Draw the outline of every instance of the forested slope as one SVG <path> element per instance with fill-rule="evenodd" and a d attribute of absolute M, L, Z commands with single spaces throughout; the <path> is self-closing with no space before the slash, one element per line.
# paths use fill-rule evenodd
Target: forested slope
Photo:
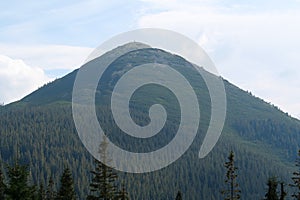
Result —
<path fill-rule="evenodd" d="M 202 78 L 192 71 L 192 65 L 182 58 L 161 50 L 149 48 L 130 52 L 115 61 L 100 81 L 96 97 L 98 120 L 105 129 L 111 132 L 108 136 L 113 141 L 124 148 L 136 151 L 140 151 L 158 148 L 164 145 L 174 137 L 178 124 L 180 110 L 173 94 L 156 86 L 148 86 L 143 88 L 132 97 L 132 116 L 140 125 L 149 123 L 148 109 L 152 104 L 158 102 L 164 106 L 168 113 L 168 123 L 161 134 L 159 140 L 145 142 L 124 136 L 112 119 L 109 99 L 114 85 L 123 74 L 135 66 L 153 61 L 170 65 L 187 77 L 200 99 L 201 120 L 198 135 L 190 148 L 181 158 L 171 165 L 159 171 L 145 174 L 129 174 L 118 172 L 120 179 L 124 181 L 127 189 L 132 199 L 173 199 L 178 190 L 182 191 L 184 199 L 221 199 L 220 191 L 224 182 L 224 163 L 230 149 L 235 152 L 239 175 L 238 179 L 242 192 L 243 199 L 259 199 L 265 194 L 265 182 L 269 176 L 276 175 L 281 180 L 289 183 L 300 141 L 300 122 L 292 118 L 275 107 L 244 91 L 224 80 L 227 97 L 227 116 L 224 129 L 219 141 L 211 153 L 203 159 L 198 159 L 198 154 L 210 117 L 210 100 L 207 88 Z M 73 173 L 76 189 L 82 200 L 88 193 L 90 178 L 90 170 L 93 169 L 92 157 L 83 146 L 77 134 L 72 117 L 71 97 L 73 84 L 77 72 L 76 70 L 66 76 L 46 85 L 18 102 L 0 108 L 0 143 L 1 149 L 0 158 L 3 162 L 11 163 L 18 159 L 23 163 L 29 164 L 33 182 L 37 183 L 41 181 L 45 184 L 52 175 L 56 184 L 65 165 L 69 166 Z M 219 78 L 205 72 L 212 78 Z"/>

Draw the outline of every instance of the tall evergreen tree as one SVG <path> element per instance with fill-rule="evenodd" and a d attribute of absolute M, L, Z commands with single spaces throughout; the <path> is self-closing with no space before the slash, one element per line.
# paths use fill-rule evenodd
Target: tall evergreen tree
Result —
<path fill-rule="evenodd" d="M 76 198 L 76 196 L 74 188 L 74 184 L 71 172 L 69 168 L 65 168 L 63 173 L 61 177 L 60 183 L 60 187 L 57 196 L 56 200 L 75 200 Z"/>
<path fill-rule="evenodd" d="M 56 193 L 54 189 L 54 182 L 52 178 L 53 177 L 50 177 L 48 185 L 46 191 L 46 200 L 55 200 L 56 196 Z"/>
<path fill-rule="evenodd" d="M 6 192 L 5 192 L 8 198 L 8 199 L 17 200 L 30 200 L 34 198 L 35 192 L 35 188 L 34 186 L 30 186 L 29 187 L 28 182 L 29 171 L 26 165 L 20 165 L 17 161 L 12 167 L 10 166 L 6 167 L 8 168 L 8 174 L 7 172 L 8 178 L 8 183 L 7 187 Z"/>
<path fill-rule="evenodd" d="M 115 199 L 120 200 L 129 200 L 128 192 L 126 191 L 125 186 L 126 185 L 122 184 L 122 188 L 121 189 L 118 193 L 118 194 Z"/>
<path fill-rule="evenodd" d="M 298 169 L 293 174 L 292 181 L 293 179 L 293 184 L 290 185 L 294 188 L 295 188 L 296 191 L 292 194 L 292 197 L 297 200 L 300 200 L 300 149 L 298 152 L 298 158 L 296 160 L 296 166 Z"/>
<path fill-rule="evenodd" d="M 1 165 L 0 167 L 0 200 L 4 200 L 5 198 L 5 194 L 6 186 L 4 180 L 4 176 L 2 172 Z"/>
<path fill-rule="evenodd" d="M 182 196 L 181 191 L 178 191 L 177 196 L 176 194 L 176 199 L 174 200 L 182 200 Z"/>
<path fill-rule="evenodd" d="M 45 189 L 43 183 L 40 183 L 39 187 L 38 196 L 38 200 L 46 200 L 46 194 Z"/>
<path fill-rule="evenodd" d="M 287 195 L 287 194 L 284 188 L 284 184 L 282 181 L 280 184 L 280 200 L 285 200 L 285 198 Z"/>
<path fill-rule="evenodd" d="M 240 199 L 240 195 L 241 191 L 237 182 L 237 172 L 236 172 L 238 168 L 235 165 L 234 155 L 233 151 L 231 151 L 228 157 L 228 161 L 226 162 L 225 163 L 225 167 L 227 170 L 226 175 L 225 182 L 227 186 L 227 189 L 221 191 L 221 192 L 224 196 L 224 199 L 227 200 L 236 200 Z"/>
<path fill-rule="evenodd" d="M 277 192 L 278 181 L 277 181 L 276 177 L 273 177 L 269 178 L 267 183 L 268 189 L 268 190 L 265 196 L 265 200 L 279 200 Z"/>
<path fill-rule="evenodd" d="M 110 158 L 107 157 L 108 153 L 107 151 L 108 143 L 105 136 L 102 141 L 99 148 L 99 152 L 101 159 L 104 162 L 102 163 L 96 159 L 94 160 L 95 164 L 95 170 L 91 171 L 91 172 L 93 176 L 92 181 L 90 184 L 90 195 L 88 195 L 87 199 L 90 200 L 112 200 L 116 198 L 117 194 L 116 183 L 117 175 L 112 168 L 111 168 L 105 165 L 110 162 L 111 162 Z"/>

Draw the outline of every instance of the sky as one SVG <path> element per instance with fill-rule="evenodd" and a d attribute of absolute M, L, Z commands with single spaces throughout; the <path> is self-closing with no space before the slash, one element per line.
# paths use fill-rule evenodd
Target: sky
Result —
<path fill-rule="evenodd" d="M 221 76 L 243 89 L 277 106 L 295 117 L 300 118 L 300 22 L 300 0 L 241 0 L 237 1 L 231 0 L 130 0 L 126 1 L 116 0 L 105 1 L 94 0 L 38 1 L 34 0 L 22 1 L 10 0 L 12 1 L 0 1 L 0 103 L 6 104 L 20 99 L 44 84 L 63 76 L 82 65 L 90 53 L 103 42 L 120 33 L 140 28 L 162 28 L 172 30 L 184 34 L 198 43 L 208 54 L 215 64 Z"/>

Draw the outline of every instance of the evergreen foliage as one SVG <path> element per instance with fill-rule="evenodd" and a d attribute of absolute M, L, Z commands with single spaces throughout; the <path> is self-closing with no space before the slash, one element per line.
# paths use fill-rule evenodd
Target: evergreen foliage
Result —
<path fill-rule="evenodd" d="M 124 184 L 123 183 L 120 191 L 119 191 L 116 197 L 117 200 L 129 200 L 129 197 L 128 192 L 127 192 Z"/>
<path fill-rule="evenodd" d="M 280 199 L 278 200 L 285 200 L 285 198 L 287 195 L 287 194 L 284 187 L 284 183 L 282 181 L 280 184 Z"/>
<path fill-rule="evenodd" d="M 269 178 L 267 182 L 268 190 L 265 196 L 265 200 L 279 200 L 277 192 L 278 181 L 277 181 L 276 177 L 272 177 L 270 178 Z"/>
<path fill-rule="evenodd" d="M 76 198 L 76 196 L 74 188 L 74 184 L 71 172 L 69 168 L 65 168 L 63 173 L 61 177 L 60 186 L 56 199 L 59 200 L 75 200 Z"/>
<path fill-rule="evenodd" d="M 208 126 L 210 118 L 210 99 L 205 82 L 191 70 L 191 64 L 178 56 L 156 49 L 145 49 L 131 52 L 117 59 L 106 72 L 107 76 L 103 76 L 96 92 L 96 100 L 100 100 L 98 95 L 105 94 L 110 95 L 115 83 L 119 77 L 134 66 L 155 62 L 172 66 L 186 77 L 193 87 L 199 99 L 201 118 L 200 127 L 194 142 L 182 157 L 165 169 L 147 174 L 132 174 L 117 172 L 118 176 L 123 179 L 130 198 L 135 199 L 174 199 L 174 189 L 179 185 L 185 198 L 190 200 L 207 199 L 223 199 L 218 191 L 222 189 L 219 184 L 223 182 L 223 162 L 231 148 L 238 155 L 244 155 L 239 158 L 239 183 L 245 200 L 261 199 L 265 193 L 264 186 L 269 174 L 275 174 L 285 180 L 289 179 L 292 175 L 288 172 L 296 170 L 292 166 L 300 145 L 300 121 L 292 118 L 275 107 L 223 80 L 225 86 L 227 98 L 227 117 L 222 135 L 212 152 L 204 159 L 198 160 L 198 153 Z M 29 178 L 35 183 L 47 183 L 47 177 L 52 176 L 54 184 L 52 191 L 56 191 L 56 187 L 65 164 L 69 166 L 76 181 L 75 189 L 81 199 L 85 199 L 89 191 L 89 169 L 93 169 L 93 158 L 85 148 L 77 135 L 72 116 L 72 90 L 77 70 L 64 77 L 46 85 L 17 103 L 0 107 L 0 142 L 1 150 L 0 157 L 4 162 L 13 163 L 14 159 L 15 143 L 19 144 L 20 158 L 30 166 L 30 173 Z M 147 140 L 127 139 L 121 131 L 115 128 L 112 117 L 106 115 L 111 112 L 110 105 L 104 103 L 109 101 L 97 101 L 97 113 L 100 125 L 106 127 L 106 132 L 112 133 L 108 138 L 124 149 L 146 152 L 162 147 L 169 143 L 176 133 L 178 122 L 175 117 L 177 105 L 170 92 L 152 89 L 155 95 L 149 95 L 148 90 L 144 90 L 133 95 L 133 102 L 130 106 L 132 117 L 137 124 L 146 125 L 149 121 L 149 107 L 155 103 L 162 104 L 166 109 L 168 116 L 167 124 L 156 139 L 152 146 L 146 145 L 154 140 Z M 210 76 L 212 83 L 218 77 Z M 106 80 L 111 80 L 105 84 Z M 48 199 L 53 200 L 53 196 Z"/>
<path fill-rule="evenodd" d="M 13 166 L 9 166 L 7 167 L 8 171 L 7 173 L 8 177 L 8 181 L 7 188 L 5 192 L 7 196 L 7 199 L 12 200 L 32 200 L 35 196 L 35 192 L 36 190 L 34 186 L 30 186 L 28 183 L 28 179 L 29 173 L 28 167 L 25 165 L 20 165 L 17 161 Z"/>
<path fill-rule="evenodd" d="M 99 147 L 99 152 L 101 159 L 103 163 L 95 159 L 95 170 L 91 171 L 91 172 L 93 176 L 92 181 L 90 184 L 90 194 L 87 199 L 90 200 L 114 200 L 117 196 L 117 189 L 116 185 L 117 175 L 112 168 L 109 167 L 105 164 L 108 164 L 111 160 L 108 156 L 107 148 L 108 144 L 106 137 L 103 137 L 103 139 Z"/>
<path fill-rule="evenodd" d="M 297 200 L 300 200 L 300 149 L 298 152 L 298 156 L 296 160 L 296 164 L 295 164 L 297 168 L 297 171 L 294 172 L 292 177 L 293 183 L 294 184 L 291 184 L 292 187 L 296 189 L 296 190 L 292 195 L 293 198 Z"/>
<path fill-rule="evenodd" d="M 43 183 L 40 183 L 38 193 L 38 200 L 46 200 L 46 193 Z"/>
<path fill-rule="evenodd" d="M 222 190 L 222 192 L 220 192 L 224 195 L 224 199 L 227 200 L 236 200 L 240 199 L 240 195 L 241 191 L 237 182 L 237 169 L 238 169 L 235 165 L 234 155 L 233 151 L 230 151 L 230 152 L 227 163 L 226 161 L 225 163 L 225 167 L 227 170 L 226 175 L 225 182 L 227 186 L 227 189 Z"/>
<path fill-rule="evenodd" d="M 177 196 L 176 194 L 176 199 L 174 200 L 182 200 L 182 196 L 181 191 L 178 191 Z"/>
<path fill-rule="evenodd" d="M 5 194 L 6 186 L 4 180 L 5 182 L 4 177 L 4 176 L 2 172 L 1 165 L 0 167 L 0 200 L 4 200 L 5 198 Z"/>
<path fill-rule="evenodd" d="M 55 200 L 56 196 L 56 193 L 54 189 L 54 182 L 51 176 L 50 178 L 47 186 L 46 193 L 46 200 Z"/>

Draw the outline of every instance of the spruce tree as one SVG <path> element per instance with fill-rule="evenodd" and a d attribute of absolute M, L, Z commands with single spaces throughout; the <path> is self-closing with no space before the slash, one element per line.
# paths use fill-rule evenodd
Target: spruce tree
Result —
<path fill-rule="evenodd" d="M 2 172 L 1 165 L 0 167 L 0 200 L 4 200 L 5 198 L 5 194 L 6 186 L 4 180 L 4 176 Z"/>
<path fill-rule="evenodd" d="M 26 165 L 21 165 L 16 162 L 13 167 L 9 166 L 7 167 L 8 169 L 8 174 L 7 172 L 8 178 L 8 183 L 7 187 L 6 192 L 5 192 L 8 198 L 8 199 L 19 200 L 30 200 L 34 198 L 35 192 L 35 188 L 34 186 L 30 186 L 29 187 L 28 182 L 29 171 Z"/>
<path fill-rule="evenodd" d="M 180 191 L 179 190 L 176 196 L 176 199 L 174 200 L 182 200 L 182 195 Z"/>
<path fill-rule="evenodd" d="M 46 191 L 46 200 L 55 200 L 56 196 L 56 193 L 54 189 L 54 182 L 52 178 L 53 177 L 50 177 Z"/>
<path fill-rule="evenodd" d="M 269 178 L 267 183 L 268 189 L 268 190 L 265 196 L 265 200 L 279 200 L 277 192 L 278 181 L 277 181 L 276 177 L 273 177 Z"/>
<path fill-rule="evenodd" d="M 120 200 L 129 200 L 128 192 L 126 191 L 125 186 L 126 185 L 122 184 L 122 188 L 121 189 L 118 193 L 118 194 L 115 199 Z"/>
<path fill-rule="evenodd" d="M 46 194 L 43 183 L 40 183 L 38 194 L 38 200 L 46 200 Z"/>
<path fill-rule="evenodd" d="M 298 159 L 297 157 L 296 162 L 297 172 L 296 170 L 293 174 L 292 181 L 293 179 L 293 184 L 289 185 L 295 189 L 295 191 L 292 195 L 292 199 L 293 198 L 297 200 L 300 200 L 300 149 L 298 152 Z"/>
<path fill-rule="evenodd" d="M 69 168 L 65 168 L 63 173 L 61 177 L 60 184 L 60 186 L 56 200 L 75 200 L 76 198 L 76 196 L 74 188 L 74 184 L 71 172 Z"/>
<path fill-rule="evenodd" d="M 227 189 L 222 190 L 221 192 L 224 196 L 224 199 L 227 200 L 236 200 L 240 199 L 240 195 L 241 191 L 237 182 L 237 172 L 236 172 L 238 168 L 235 165 L 234 155 L 233 151 L 231 151 L 228 157 L 228 161 L 226 162 L 225 163 L 225 167 L 227 170 L 226 174 L 225 183 L 227 185 Z"/>
<path fill-rule="evenodd" d="M 285 200 L 285 198 L 287 195 L 287 194 L 284 188 L 284 184 L 282 181 L 280 184 L 280 200 Z"/>
<path fill-rule="evenodd" d="M 104 162 L 102 163 L 96 159 L 94 160 L 95 164 L 95 169 L 91 172 L 93 176 L 92 181 L 90 184 L 90 195 L 88 195 L 87 199 L 90 200 L 111 200 L 115 199 L 117 195 L 116 184 L 117 175 L 112 168 L 111 168 L 105 165 L 112 161 L 108 158 L 108 154 L 107 150 L 108 144 L 105 136 L 102 141 L 99 148 L 99 152 L 101 159 Z"/>

